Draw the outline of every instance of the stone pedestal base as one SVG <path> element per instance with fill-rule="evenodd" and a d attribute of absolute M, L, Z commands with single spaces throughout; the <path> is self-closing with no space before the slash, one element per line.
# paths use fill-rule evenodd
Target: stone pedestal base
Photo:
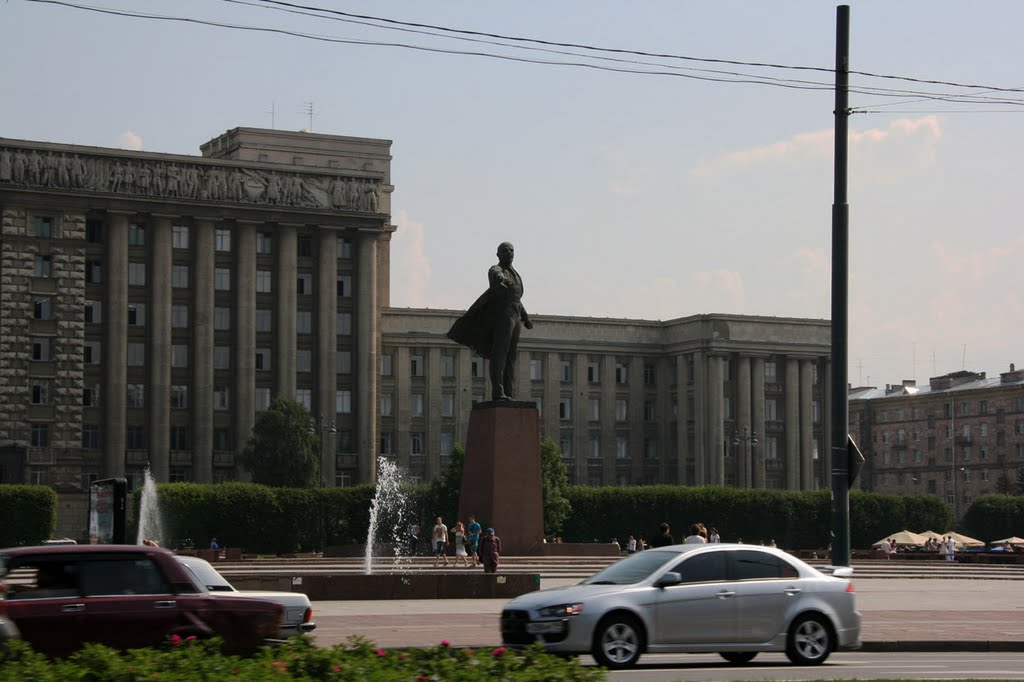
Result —
<path fill-rule="evenodd" d="M 539 415 L 533 402 L 495 401 L 476 404 L 470 416 L 459 507 L 459 519 L 468 524 L 469 515 L 474 515 L 483 528 L 493 527 L 502 544 L 502 553 L 506 555 L 520 555 L 536 553 L 543 541 L 543 501 L 540 466 Z"/>

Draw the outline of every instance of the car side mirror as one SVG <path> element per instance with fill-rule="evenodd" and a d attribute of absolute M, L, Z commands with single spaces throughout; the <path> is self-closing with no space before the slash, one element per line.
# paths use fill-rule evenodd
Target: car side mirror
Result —
<path fill-rule="evenodd" d="M 677 572 L 670 571 L 661 576 L 656 583 L 656 587 L 662 588 L 675 585 L 681 584 L 683 581 L 681 574 Z"/>

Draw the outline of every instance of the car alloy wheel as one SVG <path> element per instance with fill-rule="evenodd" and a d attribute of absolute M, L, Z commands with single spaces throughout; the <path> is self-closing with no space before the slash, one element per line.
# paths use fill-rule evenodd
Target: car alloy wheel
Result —
<path fill-rule="evenodd" d="M 636 620 L 629 616 L 622 615 L 611 617 L 603 621 L 598 627 L 592 654 L 599 664 L 610 669 L 621 669 L 633 666 L 639 658 L 642 650 L 642 637 L 640 633 L 640 628 Z"/>
<path fill-rule="evenodd" d="M 742 665 L 751 661 L 757 654 L 757 652 L 720 652 L 721 657 L 731 664 L 738 665 Z"/>
<path fill-rule="evenodd" d="M 799 617 L 791 627 L 787 643 L 786 653 L 788 658 L 794 663 L 800 665 L 817 665 L 823 663 L 828 657 L 834 647 L 832 631 L 824 617 L 815 613 Z"/>

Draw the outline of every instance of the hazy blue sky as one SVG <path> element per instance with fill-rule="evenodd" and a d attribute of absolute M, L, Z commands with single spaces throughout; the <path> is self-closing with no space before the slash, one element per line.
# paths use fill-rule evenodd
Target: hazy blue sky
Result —
<path fill-rule="evenodd" d="M 829 318 L 833 94 L 828 88 L 808 90 L 536 64 L 391 47 L 325 42 L 284 35 L 100 14 L 55 4 L 12 0 L 0 3 L 0 136 L 197 155 L 201 143 L 235 126 L 271 127 L 297 130 L 310 125 L 302 109 L 315 102 L 314 132 L 393 139 L 393 198 L 392 305 L 465 309 L 481 291 L 498 242 L 513 240 L 532 313 L 663 319 L 710 312 Z M 968 368 L 994 375 L 1023 360 L 1024 304 L 1020 289 L 1024 242 L 1020 209 L 1024 106 L 852 95 L 851 106 L 867 109 L 850 120 L 850 382 L 878 385 Z M 304 0 L 304 4 L 393 19 L 500 34 L 647 52 L 830 69 L 834 66 L 835 4 L 821 1 L 702 1 L 347 2 Z M 854 71 L 1007 88 L 1024 87 L 1024 2 L 854 0 L 851 4 L 851 67 Z M 81 0 L 87 5 L 296 31 L 349 40 L 387 42 L 575 62 L 584 58 L 460 41 L 288 13 L 264 5 L 213 0 Z M 832 84 L 832 73 L 661 60 L 657 66 L 603 62 L 623 68 L 669 71 L 678 66 Z M 1024 103 L 1024 95 L 852 76 L 851 85 L 961 95 L 970 92 Z M 692 70 L 686 74 L 736 78 Z"/>

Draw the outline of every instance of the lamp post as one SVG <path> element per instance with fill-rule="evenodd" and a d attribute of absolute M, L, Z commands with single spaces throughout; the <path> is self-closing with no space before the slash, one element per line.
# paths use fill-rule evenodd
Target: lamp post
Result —
<path fill-rule="evenodd" d="M 315 433 L 319 431 L 320 438 L 319 457 L 320 471 L 319 480 L 319 486 L 322 490 L 326 486 L 325 465 L 325 442 L 327 433 L 336 433 L 337 429 L 333 420 L 328 420 L 322 413 L 317 420 L 311 417 L 309 429 L 311 433 Z M 326 512 L 324 508 L 324 496 L 319 494 L 320 504 L 320 553 L 323 557 L 325 550 L 325 538 Z"/>
<path fill-rule="evenodd" d="M 745 456 L 745 467 L 748 481 L 753 481 L 750 476 L 751 468 L 753 446 L 758 444 L 756 433 L 750 430 L 748 426 L 744 425 L 742 431 L 742 436 L 738 431 L 734 433 L 732 442 L 735 447 L 743 444 Z"/>

